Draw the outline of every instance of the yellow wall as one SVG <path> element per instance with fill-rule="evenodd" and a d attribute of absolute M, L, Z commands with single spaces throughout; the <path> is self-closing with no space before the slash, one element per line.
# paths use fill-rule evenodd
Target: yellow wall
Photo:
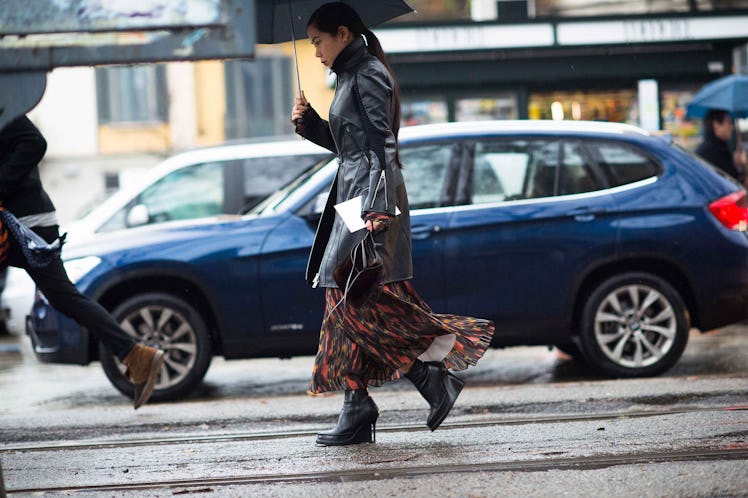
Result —
<path fill-rule="evenodd" d="M 202 61 L 194 63 L 196 126 L 195 134 L 197 145 L 202 146 L 222 143 L 225 139 L 225 120 L 226 108 L 225 77 L 223 61 Z M 141 152 L 169 152 L 172 148 L 169 123 L 149 125 L 140 125 L 132 127 L 99 125 L 99 146 L 101 154 L 111 154 Z M 335 90 L 327 86 L 327 70 L 314 55 L 314 49 L 307 38 L 296 42 L 298 56 L 301 87 L 307 99 L 321 116 L 326 119 Z M 293 46 L 290 42 L 276 45 L 257 45 L 257 56 L 276 54 L 280 53 L 293 59 Z M 288 102 L 286 114 L 290 117 L 293 100 Z M 294 97 L 296 94 L 296 76 L 294 71 L 293 76 Z M 289 134 L 294 132 L 289 121 Z"/>
<path fill-rule="evenodd" d="M 99 154 L 124 154 L 141 152 L 146 153 L 155 153 L 167 151 L 171 149 L 170 126 L 166 123 L 158 123 L 160 124 L 131 126 L 117 125 L 99 125 Z"/>
<path fill-rule="evenodd" d="M 296 42 L 296 47 L 298 58 L 301 85 L 301 89 L 312 106 L 323 118 L 327 118 L 329 107 L 334 94 L 334 90 L 328 87 L 326 81 L 327 69 L 315 56 L 314 48 L 308 39 L 303 39 Z M 278 47 L 286 55 L 293 58 L 293 45 L 290 43 L 279 44 Z M 294 93 L 296 97 L 296 76 L 294 73 Z M 290 102 L 288 110 L 289 117 L 294 102 Z"/>
<path fill-rule="evenodd" d="M 195 90 L 197 122 L 196 134 L 198 145 L 211 145 L 220 143 L 225 140 L 225 131 L 224 127 L 226 110 L 225 77 L 223 61 L 203 61 L 195 63 Z"/>

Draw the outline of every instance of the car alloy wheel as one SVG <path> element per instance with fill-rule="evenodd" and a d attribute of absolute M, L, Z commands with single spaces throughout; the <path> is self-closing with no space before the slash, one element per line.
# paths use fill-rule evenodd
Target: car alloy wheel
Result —
<path fill-rule="evenodd" d="M 140 308 L 121 318 L 120 324 L 124 330 L 138 342 L 164 351 L 165 355 L 164 365 L 160 371 L 156 389 L 164 389 L 180 383 L 194 367 L 196 361 L 197 345 L 197 337 L 195 331 L 189 321 L 181 314 L 173 308 L 163 305 L 151 305 Z M 124 364 L 117 359 L 119 370 L 124 374 L 126 368 Z"/>
<path fill-rule="evenodd" d="M 639 368 L 654 364 L 669 352 L 674 343 L 677 325 L 673 308 L 661 293 L 649 286 L 632 284 L 617 289 L 608 295 L 599 306 L 595 318 L 595 337 L 600 348 L 608 358 L 624 367 Z"/>
<path fill-rule="evenodd" d="M 196 310 L 177 297 L 159 293 L 137 295 L 125 301 L 116 308 L 113 315 L 125 331 L 138 342 L 161 349 L 165 352 L 165 361 L 160 371 L 152 400 L 162 400 L 178 398 L 192 389 L 202 380 L 211 360 L 211 344 L 204 321 Z M 122 392 L 132 396 L 132 386 L 125 378 L 126 366 L 117 358 L 108 352 L 101 357 L 102 365 L 111 382 Z"/>
<path fill-rule="evenodd" d="M 626 377 L 654 375 L 671 367 L 681 355 L 688 338 L 688 322 L 686 310 L 678 293 L 663 279 L 651 274 L 630 272 L 611 278 L 603 282 L 591 295 L 585 306 L 582 324 L 581 338 L 582 353 L 591 364 L 609 375 Z"/>

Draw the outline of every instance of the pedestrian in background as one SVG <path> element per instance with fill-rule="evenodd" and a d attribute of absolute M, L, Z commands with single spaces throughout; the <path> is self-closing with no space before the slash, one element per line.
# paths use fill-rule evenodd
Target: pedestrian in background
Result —
<path fill-rule="evenodd" d="M 735 130 L 734 121 L 728 111 L 712 109 L 708 111 L 703 120 L 703 139 L 694 152 L 708 162 L 722 170 L 743 184 L 746 178 L 746 155 L 744 150 L 739 149 L 734 152 L 730 150 L 730 141 Z"/>
<path fill-rule="evenodd" d="M 108 347 L 127 367 L 126 375 L 134 385 L 134 409 L 138 408 L 148 400 L 152 393 L 164 358 L 164 353 L 157 349 L 139 344 L 124 331 L 101 305 L 80 293 L 68 277 L 61 259 L 57 254 L 46 266 L 38 267 L 30 264 L 16 239 L 11 236 L 8 250 L 3 264 L 23 268 L 28 274 L 53 307 L 85 327 Z M 2 206 L 49 243 L 59 239 L 59 228 L 54 205 L 42 185 L 38 165 L 46 151 L 46 141 L 34 124 L 24 115 L 7 124 L 0 132 L 0 202 Z"/>
<path fill-rule="evenodd" d="M 291 116 L 298 134 L 338 154 L 338 171 L 317 230 L 307 269 L 307 281 L 314 287 L 326 287 L 326 307 L 310 387 L 311 394 L 343 390 L 345 395 L 342 411 L 335 429 L 318 434 L 316 443 L 324 445 L 346 445 L 373 441 L 379 410 L 366 389 L 370 386 L 378 386 L 403 374 L 413 383 L 432 408 L 426 424 L 434 431 L 448 415 L 464 383 L 447 369 L 461 370 L 476 363 L 483 355 L 493 336 L 494 326 L 491 321 L 451 315 L 435 314 L 416 292 L 410 282 L 412 275 L 410 224 L 407 194 L 401 171 L 397 139 L 400 121 L 399 89 L 378 40 L 351 7 L 339 1 L 323 5 L 313 13 L 308 23 L 308 34 L 320 61 L 337 75 L 337 87 L 329 112 L 329 122 L 322 119 L 301 94 L 296 100 Z M 333 272 L 368 232 L 372 233 L 384 266 L 383 288 L 374 302 L 355 307 L 345 300 L 344 291 L 337 287 Z M 333 205 L 363 196 L 361 215 L 366 228 L 352 233 L 335 211 Z M 435 361 L 422 361 L 418 358 L 436 342 L 446 347 Z"/>

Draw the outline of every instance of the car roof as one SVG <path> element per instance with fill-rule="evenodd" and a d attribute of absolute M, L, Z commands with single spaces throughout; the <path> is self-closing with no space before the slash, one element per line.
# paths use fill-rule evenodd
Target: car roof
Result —
<path fill-rule="evenodd" d="M 85 216 L 73 222 L 69 228 L 70 232 L 75 232 L 77 236 L 84 237 L 96 231 L 100 225 L 147 187 L 168 174 L 183 167 L 204 162 L 263 157 L 305 155 L 315 154 L 324 155 L 328 154 L 332 156 L 332 152 L 302 138 L 279 140 L 270 137 L 266 139 L 257 139 L 249 143 L 219 145 L 187 150 L 169 157 L 151 168 L 136 182 L 120 189 Z"/>
<path fill-rule="evenodd" d="M 588 121 L 517 120 L 498 120 L 491 121 L 454 122 L 403 127 L 400 131 L 399 138 L 407 140 L 434 137 L 440 137 L 494 134 L 549 134 L 558 133 L 623 135 L 649 136 L 650 134 L 644 130 L 635 126 L 619 123 Z"/>
<path fill-rule="evenodd" d="M 269 138 L 255 143 L 231 144 L 224 144 L 187 150 L 176 154 L 165 160 L 155 167 L 159 169 L 174 168 L 189 164 L 213 160 L 226 160 L 234 158 L 246 158 L 272 156 L 282 156 L 312 154 L 316 153 L 323 154 L 333 154 L 329 151 L 309 141 L 301 139 L 280 140 Z"/>

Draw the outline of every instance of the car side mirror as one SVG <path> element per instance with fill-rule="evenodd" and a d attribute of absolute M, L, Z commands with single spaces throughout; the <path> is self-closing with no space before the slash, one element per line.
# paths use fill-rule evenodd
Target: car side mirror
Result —
<path fill-rule="evenodd" d="M 126 223 L 127 227 L 135 227 L 144 225 L 148 224 L 150 217 L 148 209 L 145 205 L 141 204 L 137 204 L 131 208 L 128 212 L 126 219 Z"/>

